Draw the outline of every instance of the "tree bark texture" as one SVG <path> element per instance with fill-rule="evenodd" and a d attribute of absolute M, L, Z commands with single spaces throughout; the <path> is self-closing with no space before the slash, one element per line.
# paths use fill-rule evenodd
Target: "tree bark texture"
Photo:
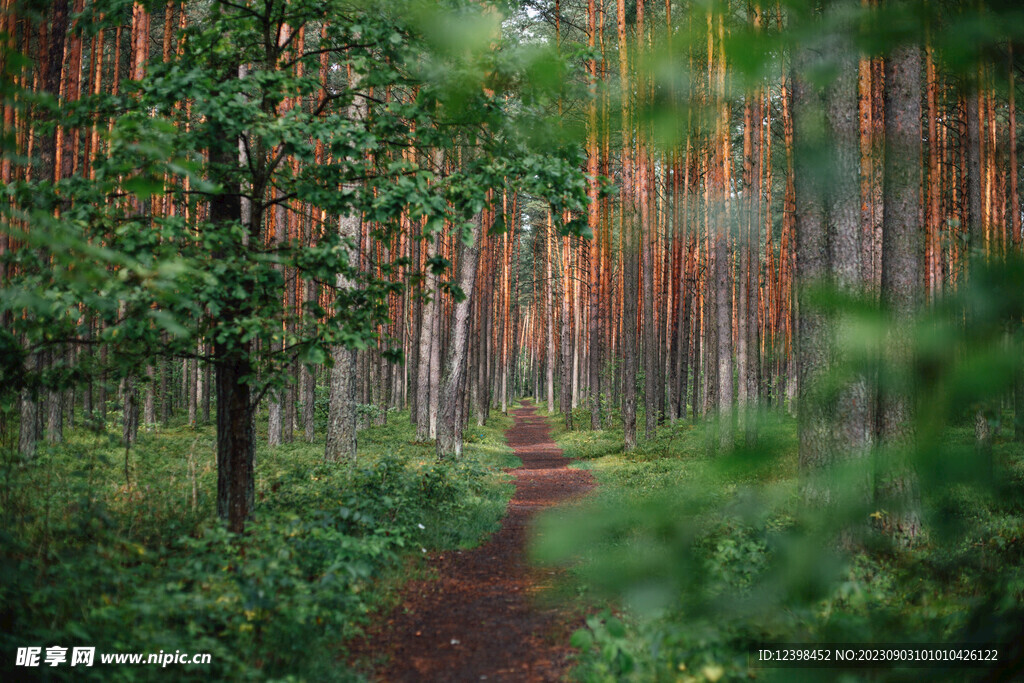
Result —
<path fill-rule="evenodd" d="M 458 285 L 465 296 L 463 300 L 455 303 L 452 317 L 451 340 L 447 349 L 444 369 L 439 394 L 440 400 L 436 446 L 438 460 L 451 456 L 457 458 L 461 456 L 463 423 L 461 410 L 462 396 L 460 389 L 465 383 L 466 360 L 469 338 L 471 304 L 479 259 L 482 228 L 482 217 L 479 213 L 475 219 L 471 244 L 462 244 L 458 272 Z"/>
<path fill-rule="evenodd" d="M 924 233 L 921 221 L 920 193 L 921 181 L 921 51 L 917 46 L 903 46 L 896 49 L 885 62 L 885 128 L 887 151 L 885 158 L 881 299 L 893 316 L 889 349 L 895 363 L 909 371 L 912 342 L 907 333 L 907 325 L 919 311 L 923 278 Z M 891 530 L 898 541 L 905 544 L 913 543 L 922 531 L 915 475 L 906 459 L 912 434 L 913 410 L 910 387 L 892 387 L 882 392 L 878 418 L 878 436 L 891 450 L 876 486 L 881 506 L 891 511 Z"/>

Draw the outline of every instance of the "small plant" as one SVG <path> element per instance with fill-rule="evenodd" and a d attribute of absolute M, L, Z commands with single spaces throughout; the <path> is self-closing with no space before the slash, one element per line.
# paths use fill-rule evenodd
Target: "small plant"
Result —
<path fill-rule="evenodd" d="M 34 462 L 22 463 L 12 448 L 3 449 L 0 464 L 0 564 L 3 629 L 0 648 L 12 652 L 18 646 L 91 645 L 108 652 L 182 651 L 211 653 L 214 663 L 201 673 L 205 679 L 273 678 L 290 675 L 315 680 L 344 675 L 337 665 L 339 643 L 357 634 L 373 612 L 386 602 L 385 587 L 411 557 L 422 557 L 423 551 L 472 545 L 495 526 L 512 491 L 498 468 L 507 464 L 504 446 L 469 446 L 460 464 L 436 463 L 432 447 L 395 447 L 411 438 L 410 422 L 401 419 L 362 431 L 360 457 L 354 468 L 325 464 L 320 447 L 301 443 L 261 451 L 257 460 L 257 513 L 243 537 L 230 536 L 216 519 L 212 429 L 177 426 L 141 438 L 133 451 L 132 484 L 124 484 L 118 431 L 68 430 L 66 444 L 40 449 Z M 483 429 L 486 443 L 500 442 L 504 421 Z M 0 667 L 14 680 L 13 659 L 7 658 Z M 101 667 L 83 673 L 98 679 L 111 673 Z"/>

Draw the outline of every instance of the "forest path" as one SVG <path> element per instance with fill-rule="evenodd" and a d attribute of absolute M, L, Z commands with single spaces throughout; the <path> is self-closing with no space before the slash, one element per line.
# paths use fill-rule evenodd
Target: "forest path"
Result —
<path fill-rule="evenodd" d="M 505 437 L 523 464 L 512 472 L 515 476 L 515 491 L 501 526 L 486 544 L 474 550 L 446 552 L 430 561 L 440 579 L 412 581 L 403 589 L 401 603 L 384 621 L 383 625 L 358 647 L 359 654 L 386 661 L 373 677 L 380 681 L 559 681 L 569 669 L 568 636 L 579 624 L 557 607 L 539 605 L 534 598 L 552 578 L 552 572 L 532 569 L 524 558 L 530 520 L 538 511 L 589 491 L 595 485 L 591 473 L 567 468 L 568 461 L 553 441 L 545 418 L 531 404 L 514 411 L 515 422 Z"/>

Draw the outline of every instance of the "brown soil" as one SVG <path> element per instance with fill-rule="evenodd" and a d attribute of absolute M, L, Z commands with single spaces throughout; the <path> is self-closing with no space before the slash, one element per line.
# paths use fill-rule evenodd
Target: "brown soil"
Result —
<path fill-rule="evenodd" d="M 353 650 L 357 659 L 383 662 L 373 675 L 377 681 L 557 681 L 565 677 L 572 651 L 567 645 L 568 636 L 580 621 L 557 607 L 537 605 L 536 596 L 551 579 L 552 572 L 530 568 L 524 557 L 527 529 L 535 512 L 586 492 L 595 485 L 589 472 L 566 469 L 567 460 L 551 439 L 547 422 L 530 406 L 514 411 L 515 423 L 505 436 L 523 465 L 515 470 L 515 492 L 501 527 L 486 545 L 471 551 L 450 551 L 429 560 L 439 580 L 412 580 L 403 590 L 399 606 Z"/>

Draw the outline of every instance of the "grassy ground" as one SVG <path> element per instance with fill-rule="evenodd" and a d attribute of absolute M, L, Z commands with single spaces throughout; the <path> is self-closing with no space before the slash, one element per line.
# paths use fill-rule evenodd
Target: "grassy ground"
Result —
<path fill-rule="evenodd" d="M 256 457 L 256 516 L 241 539 L 231 539 L 215 519 L 214 431 L 208 426 L 194 430 L 178 424 L 140 434 L 139 443 L 126 455 L 112 429 L 98 434 L 84 429 L 69 430 L 66 444 L 43 448 L 35 461 L 25 464 L 7 449 L 0 464 L 0 607 L 4 678 L 13 679 L 27 670 L 14 667 L 14 652 L 18 646 L 96 646 L 98 665 L 91 669 L 56 667 L 46 672 L 59 678 L 148 679 L 168 676 L 159 667 L 99 666 L 99 652 L 210 652 L 212 666 L 174 666 L 174 678 L 223 679 L 291 677 L 296 680 L 350 679 L 338 660 L 345 640 L 358 633 L 370 614 L 387 605 L 400 581 L 419 571 L 422 556 L 440 549 L 474 546 L 496 528 L 513 488 L 502 468 L 517 464 L 502 436 L 512 420 L 497 413 L 485 428 L 469 427 L 464 457 L 460 463 L 436 463 L 433 445 L 416 444 L 407 413 L 390 413 L 387 425 L 361 430 L 358 462 L 352 467 L 322 463 L 323 442 L 295 442 L 272 450 L 261 446 Z"/>
<path fill-rule="evenodd" d="M 574 512 L 544 519 L 533 553 L 542 562 L 571 562 L 567 589 L 592 606 L 587 628 L 575 633 L 572 643 L 584 650 L 574 676 L 584 681 L 797 680 L 833 680 L 841 673 L 833 669 L 751 669 L 747 657 L 759 643 L 772 642 L 960 642 L 973 638 L 989 643 L 1016 640 L 1024 599 L 1024 450 L 1004 433 L 996 439 L 994 478 L 961 476 L 964 467 L 979 470 L 970 427 L 951 428 L 922 479 L 922 513 L 929 536 L 911 550 L 895 546 L 883 530 L 891 510 L 862 510 L 865 532 L 854 552 L 847 552 L 822 512 L 801 505 L 795 421 L 772 416 L 759 423 L 757 446 L 721 452 L 713 426 L 680 422 L 660 427 L 658 437 L 624 454 L 621 429 L 566 432 L 561 419 L 551 417 L 555 440 L 579 466 L 593 471 L 601 487 Z M 884 672 L 844 672 L 848 679 L 895 680 L 971 680 L 989 675 L 991 670 L 903 670 Z M 589 424 L 589 417 L 579 412 L 576 424 Z M 951 465 L 960 455 L 969 459 L 958 468 Z"/>

